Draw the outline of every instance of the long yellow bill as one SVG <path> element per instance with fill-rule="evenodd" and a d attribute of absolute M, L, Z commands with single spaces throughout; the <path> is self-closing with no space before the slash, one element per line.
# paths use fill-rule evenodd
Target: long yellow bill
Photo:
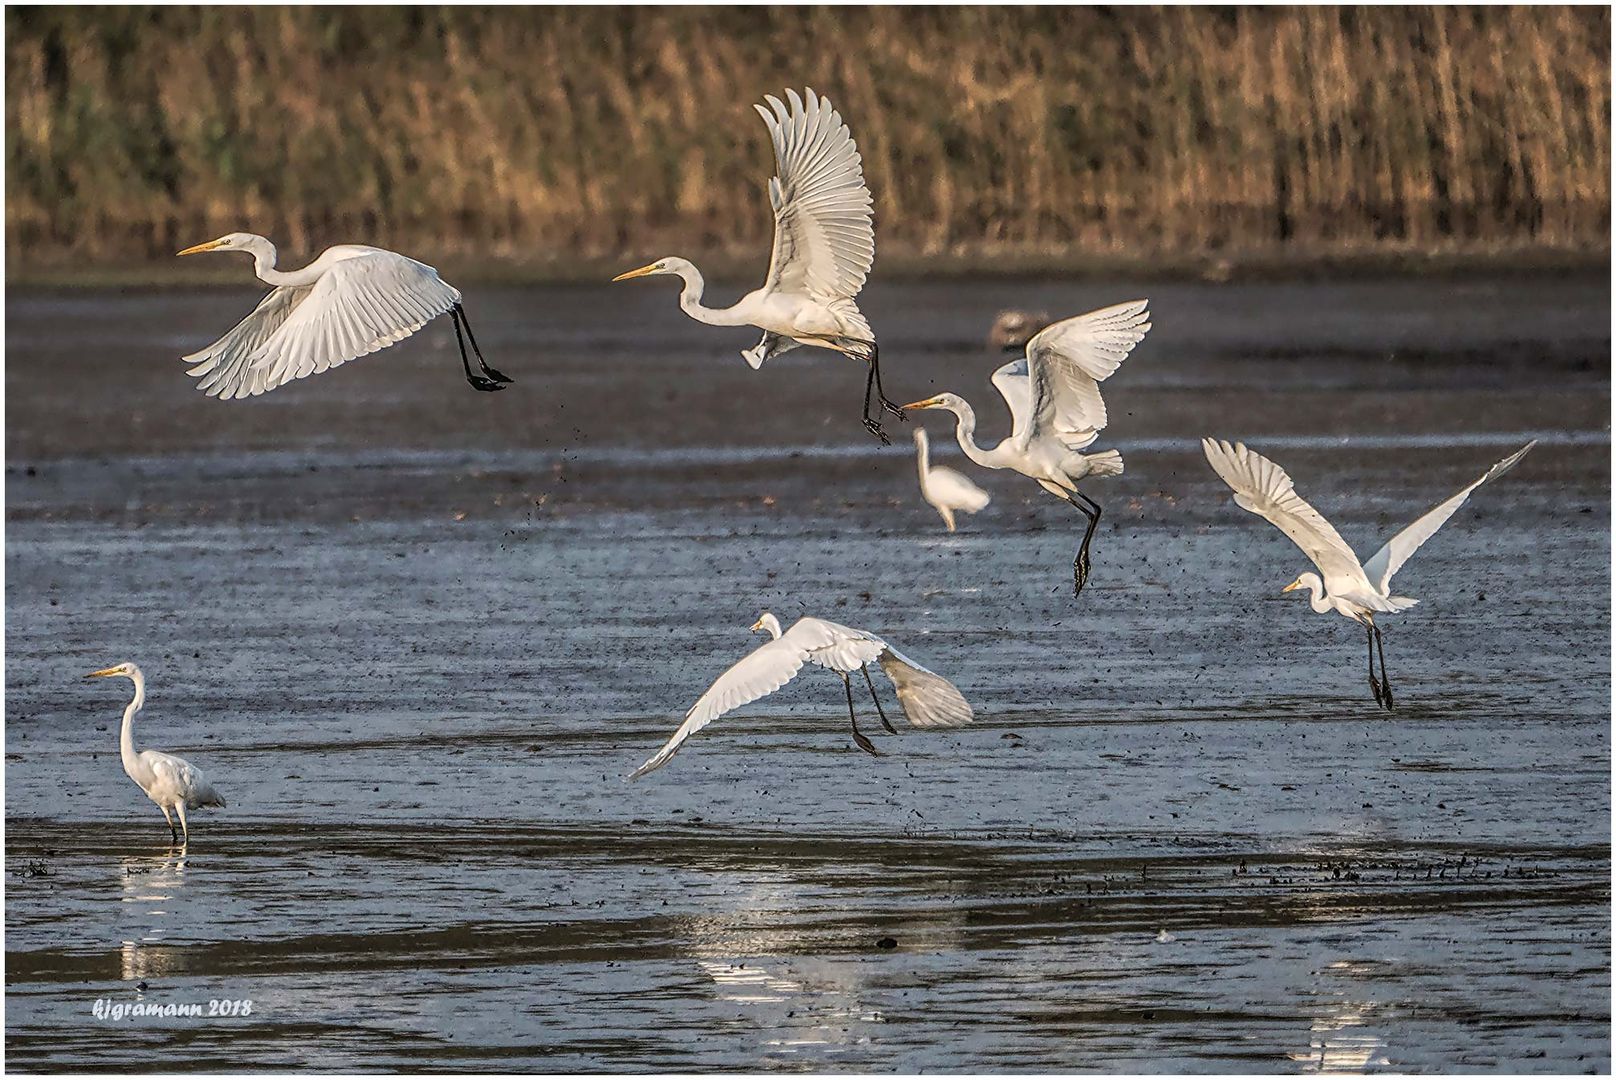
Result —
<path fill-rule="evenodd" d="M 1287 593 L 1302 587 L 1301 581 L 1294 581 L 1282 589 L 1282 593 Z"/>
<path fill-rule="evenodd" d="M 112 667 L 91 672 L 84 676 L 85 678 L 98 677 L 109 677 L 118 674 L 116 668 Z"/>
<path fill-rule="evenodd" d="M 934 407 L 938 399 L 934 397 L 901 406 L 903 410 L 914 409 L 921 409 Z"/>
<path fill-rule="evenodd" d="M 192 246 L 177 252 L 177 256 L 185 256 L 212 250 L 220 246 L 221 240 L 214 240 Z"/>
<path fill-rule="evenodd" d="M 656 264 L 653 263 L 618 275 L 611 280 L 614 282 L 621 281 L 648 275 L 652 273 L 656 268 Z"/>

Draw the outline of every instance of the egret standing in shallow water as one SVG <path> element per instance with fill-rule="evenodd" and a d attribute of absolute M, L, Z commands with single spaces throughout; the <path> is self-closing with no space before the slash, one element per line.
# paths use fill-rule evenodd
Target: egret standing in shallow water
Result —
<path fill-rule="evenodd" d="M 955 510 L 973 514 L 987 506 L 991 500 L 989 494 L 960 473 L 948 467 L 931 465 L 929 457 L 929 442 L 926 430 L 922 427 L 916 427 L 913 437 L 917 450 L 919 485 L 923 498 L 937 510 L 950 533 L 955 531 Z"/>
<path fill-rule="evenodd" d="M 1075 506 L 1089 521 L 1074 558 L 1074 596 L 1079 595 L 1090 574 L 1089 548 L 1102 508 L 1077 488 L 1084 478 L 1121 475 L 1123 468 L 1122 456 L 1114 449 L 1090 456 L 1077 452 L 1091 445 L 1107 423 L 1107 412 L 1097 384 L 1110 376 L 1151 328 L 1146 300 L 1137 300 L 1073 317 L 1046 327 L 1027 341 L 1024 357 L 996 369 L 991 380 L 1009 405 L 1013 419 L 1012 435 L 988 449 L 977 444 L 974 435 L 977 418 L 971 405 L 953 392 L 909 404 L 904 408 L 945 409 L 957 415 L 956 438 L 970 460 L 989 469 L 1011 469 L 1038 482 L 1045 490 Z"/>
<path fill-rule="evenodd" d="M 1297 493 L 1288 474 L 1277 464 L 1239 443 L 1232 443 L 1203 438 L 1203 450 L 1211 466 L 1232 489 L 1238 506 L 1269 520 L 1314 562 L 1324 576 L 1305 572 L 1280 591 L 1308 590 L 1312 609 L 1320 615 L 1333 611 L 1366 627 L 1369 654 L 1369 681 L 1376 703 L 1389 711 L 1393 708 L 1393 696 L 1385 665 L 1382 634 L 1375 620 L 1375 614 L 1401 611 L 1416 605 L 1417 600 L 1390 594 L 1390 581 L 1408 558 L 1451 518 L 1475 488 L 1509 471 L 1535 444 L 1535 440 L 1493 466 L 1483 476 L 1437 506 L 1390 539 L 1376 554 L 1363 564 L 1331 524 Z M 1376 674 L 1376 653 L 1379 657 L 1379 679 Z"/>
<path fill-rule="evenodd" d="M 226 808 L 225 801 L 200 770 L 182 758 L 155 750 L 135 751 L 132 730 L 133 718 L 144 706 L 144 677 L 139 667 L 126 661 L 115 666 L 89 673 L 85 678 L 124 677 L 133 681 L 135 695 L 124 711 L 120 737 L 120 751 L 124 771 L 164 813 L 175 841 L 182 837 L 175 828 L 172 813 L 177 814 L 186 842 L 189 838 L 186 810 L 208 807 Z"/>
<path fill-rule="evenodd" d="M 867 669 L 870 662 L 877 662 L 893 684 L 909 724 L 920 728 L 959 727 L 974 719 L 971 707 L 952 683 L 911 660 L 873 634 L 815 618 L 801 618 L 783 633 L 777 617 L 765 611 L 749 630 L 767 632 L 771 639 L 723 673 L 690 709 L 682 725 L 662 749 L 633 772 L 631 780 L 664 766 L 690 736 L 728 712 L 775 692 L 794 678 L 806 662 L 835 671 L 843 679 L 854 743 L 868 754 L 879 755 L 873 744 L 858 729 L 854 709 L 850 675 L 861 671 L 883 725 L 890 734 L 897 734 L 881 707 Z"/>
<path fill-rule="evenodd" d="M 766 97 L 769 107 L 755 106 L 770 131 L 778 172 L 767 187 L 775 218 L 775 240 L 766 283 L 727 309 L 703 307 L 704 279 L 695 266 L 684 258 L 669 256 L 614 277 L 614 282 L 652 275 L 675 275 L 683 281 L 679 305 L 690 317 L 710 325 L 759 327 L 765 332 L 757 345 L 741 354 L 753 368 L 801 344 L 834 350 L 868 364 L 863 424 L 885 444 L 890 441 L 870 413 L 872 390 L 883 409 L 903 420 L 902 410 L 887 399 L 881 387 L 878 350 L 874 334 L 855 302 L 873 264 L 874 238 L 871 197 L 863 178 L 861 158 L 848 128 L 828 100 L 807 89 L 806 101 L 788 89 L 789 108 L 772 95 Z"/>
<path fill-rule="evenodd" d="M 180 256 L 216 251 L 241 251 L 252 255 L 258 278 L 275 287 L 244 320 L 217 342 L 183 358 L 207 395 L 228 399 L 255 396 L 311 374 L 319 373 L 404 340 L 440 314 L 451 314 L 468 382 L 478 391 L 499 391 L 512 380 L 485 364 L 463 309 L 461 292 L 441 279 L 434 268 L 385 249 L 356 245 L 332 246 L 301 270 L 277 271 L 275 245 L 260 235 L 238 232 L 179 251 Z M 469 339 L 479 369 L 474 373 L 465 345 Z"/>

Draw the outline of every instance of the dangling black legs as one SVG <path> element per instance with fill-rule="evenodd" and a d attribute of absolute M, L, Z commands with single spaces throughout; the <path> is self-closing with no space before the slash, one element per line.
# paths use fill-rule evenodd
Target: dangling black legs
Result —
<path fill-rule="evenodd" d="M 1376 642 L 1377 630 L 1372 622 L 1365 621 L 1366 633 L 1366 640 L 1368 651 L 1369 681 L 1372 693 L 1378 706 L 1389 709 L 1391 707 L 1381 680 L 1376 676 Z M 1382 660 L 1382 675 L 1384 665 Z"/>
<path fill-rule="evenodd" d="M 884 431 L 880 422 L 870 416 L 870 406 L 875 376 L 875 370 L 872 365 L 867 373 L 867 380 L 862 421 L 867 430 L 877 437 L 883 445 L 890 445 L 891 441 Z"/>
<path fill-rule="evenodd" d="M 853 706 L 850 677 L 845 672 L 842 676 L 846 693 L 851 725 L 852 738 L 857 746 L 862 750 L 874 756 L 880 756 L 879 752 L 871 742 L 858 729 Z"/>
<path fill-rule="evenodd" d="M 468 383 L 479 391 L 492 392 L 500 390 L 513 381 L 486 364 L 478 347 L 469 322 L 461 306 L 457 303 L 450 312 L 454 325 Z M 478 363 L 478 373 L 472 372 L 470 356 L 465 347 L 468 338 Z M 464 326 L 464 338 L 461 334 Z"/>
<path fill-rule="evenodd" d="M 887 398 L 881 385 L 879 366 L 879 350 L 876 342 L 853 338 L 843 338 L 838 340 L 841 348 L 848 355 L 865 361 L 869 366 L 863 412 L 863 423 L 869 431 L 881 440 L 884 445 L 891 445 L 878 419 L 870 415 L 872 396 L 879 401 L 881 409 L 902 421 L 906 421 L 907 417 L 902 408 Z"/>
<path fill-rule="evenodd" d="M 1071 504 L 1082 512 L 1088 519 L 1087 527 L 1074 559 L 1074 598 L 1079 595 L 1090 575 L 1090 559 L 1089 552 L 1091 541 L 1101 514 L 1100 506 L 1081 492 L 1073 491 L 1068 499 Z"/>
<path fill-rule="evenodd" d="M 883 726 L 891 734 L 896 735 L 897 731 L 892 725 L 885 714 L 874 687 L 866 665 L 861 665 L 861 670 Z"/>
<path fill-rule="evenodd" d="M 903 409 L 885 396 L 881 381 L 879 365 L 879 345 L 873 341 L 869 343 L 869 361 L 874 377 L 876 392 L 883 410 L 891 414 L 901 421 L 907 421 L 907 417 Z"/>
<path fill-rule="evenodd" d="M 1379 655 L 1381 684 L 1381 693 L 1383 697 L 1383 707 L 1388 711 L 1393 711 L 1393 697 L 1385 662 L 1383 646 L 1383 636 L 1377 625 L 1371 624 L 1377 651 Z"/>

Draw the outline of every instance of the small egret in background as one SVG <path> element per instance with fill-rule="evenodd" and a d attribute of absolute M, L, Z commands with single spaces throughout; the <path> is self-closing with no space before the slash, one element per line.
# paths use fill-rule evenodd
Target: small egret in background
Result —
<path fill-rule="evenodd" d="M 1013 419 L 1012 435 L 987 449 L 975 442 L 976 415 L 970 404 L 953 392 L 909 404 L 905 408 L 942 409 L 955 413 L 957 441 L 969 459 L 989 469 L 1011 469 L 1038 482 L 1046 491 L 1070 503 L 1088 518 L 1087 528 L 1074 558 L 1074 596 L 1079 595 L 1090 574 L 1089 548 L 1102 508 L 1077 488 L 1085 478 L 1121 475 L 1123 468 L 1122 456 L 1114 449 L 1090 456 L 1077 452 L 1091 445 L 1107 423 L 1107 412 L 1097 384 L 1110 376 L 1151 328 L 1146 300 L 1137 300 L 1073 317 L 1046 327 L 1026 342 L 1025 357 L 998 368 L 991 379 L 1009 406 Z"/>
<path fill-rule="evenodd" d="M 446 313 L 452 316 L 468 383 L 479 391 L 499 391 L 512 380 L 485 364 L 463 309 L 461 292 L 441 279 L 435 269 L 392 251 L 360 245 L 332 246 L 301 270 L 276 271 L 276 248 L 266 237 L 239 231 L 177 252 L 182 256 L 215 251 L 239 251 L 252 254 L 258 278 L 274 287 L 250 314 L 219 341 L 183 358 L 204 393 L 226 399 L 253 396 L 377 351 L 407 338 L 433 319 Z M 479 370 L 473 373 L 466 340 L 470 340 Z"/>
<path fill-rule="evenodd" d="M 1234 492 L 1235 504 L 1270 521 L 1308 556 L 1324 576 L 1304 572 L 1280 591 L 1308 590 L 1312 609 L 1319 614 L 1335 612 L 1364 626 L 1368 642 L 1370 687 L 1378 705 L 1391 711 L 1394 699 L 1385 665 L 1382 635 L 1374 615 L 1400 611 L 1415 606 L 1417 600 L 1390 594 L 1390 581 L 1408 558 L 1451 518 L 1475 488 L 1507 472 L 1535 446 L 1535 440 L 1493 466 L 1485 474 L 1393 536 L 1376 554 L 1363 564 L 1332 525 L 1295 491 L 1291 478 L 1280 466 L 1245 446 L 1203 438 L 1203 450 L 1212 467 Z M 1379 679 L 1376 674 L 1376 652 L 1379 656 Z"/>
<path fill-rule="evenodd" d="M 124 711 L 120 737 L 120 750 L 124 771 L 164 813 L 174 840 L 178 841 L 182 836 L 175 828 L 172 813 L 177 813 L 186 842 L 188 838 L 186 810 L 208 807 L 226 808 L 225 801 L 200 770 L 182 758 L 155 750 L 136 751 L 133 742 L 133 718 L 144 706 L 144 678 L 140 668 L 133 663 L 125 662 L 90 673 L 84 678 L 125 677 L 134 683 L 134 696 Z"/>
<path fill-rule="evenodd" d="M 808 88 L 805 101 L 793 90 L 788 90 L 789 107 L 770 94 L 767 107 L 754 105 L 768 127 L 776 158 L 777 174 L 767 186 L 776 221 L 773 254 L 764 285 L 725 310 L 703 307 L 704 278 L 689 260 L 671 255 L 613 278 L 616 282 L 651 275 L 675 275 L 683 281 L 679 306 L 691 317 L 710 326 L 755 326 L 765 331 L 757 345 L 741 354 L 753 368 L 801 344 L 834 350 L 868 364 L 863 423 L 884 443 L 890 442 L 870 412 L 872 390 L 878 397 L 882 408 L 903 420 L 903 412 L 886 398 L 881 387 L 878 349 L 873 331 L 855 303 L 873 264 L 874 242 L 871 195 L 864 181 L 860 154 L 846 124 L 828 101 Z"/>
<path fill-rule="evenodd" d="M 1037 332 L 1050 324 L 1050 317 L 1047 312 L 1016 309 L 1007 309 L 999 312 L 991 326 L 988 338 L 988 345 L 995 352 L 1019 353 Z"/>
<path fill-rule="evenodd" d="M 971 514 L 978 512 L 990 503 L 990 495 L 959 472 L 945 466 L 931 466 L 929 458 L 929 442 L 925 428 L 916 427 L 913 436 L 917 451 L 919 485 L 923 498 L 937 510 L 951 533 L 955 531 L 956 526 L 954 514 L 956 510 Z"/>
<path fill-rule="evenodd" d="M 792 680 L 807 662 L 835 671 L 843 679 L 854 743 L 868 754 L 879 755 L 873 744 L 858 730 L 849 675 L 862 671 L 882 724 L 891 735 L 896 733 L 879 702 L 866 665 L 876 661 L 891 681 L 910 725 L 920 728 L 951 728 L 971 723 L 974 711 L 952 683 L 905 656 L 873 634 L 812 617 L 801 618 L 783 633 L 775 615 L 765 611 L 749 630 L 767 632 L 772 638 L 722 674 L 691 708 L 681 726 L 663 748 L 631 774 L 631 780 L 666 765 L 689 737 L 722 715 L 773 693 Z"/>

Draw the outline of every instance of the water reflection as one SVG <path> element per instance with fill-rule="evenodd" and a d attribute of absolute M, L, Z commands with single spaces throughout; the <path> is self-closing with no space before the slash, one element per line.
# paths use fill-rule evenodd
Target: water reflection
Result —
<path fill-rule="evenodd" d="M 1289 1059 L 1302 1063 L 1302 1072 L 1358 1073 L 1389 1066 L 1389 1060 L 1382 1052 L 1387 1044 L 1383 1035 L 1370 1027 L 1380 1007 L 1376 1003 L 1342 1000 L 1326 1006 L 1312 1021 L 1309 1050 L 1305 1053 L 1291 1053 Z M 1353 979 L 1373 978 L 1383 973 L 1381 963 L 1342 960 L 1332 963 L 1324 969 L 1328 975 Z"/>
<path fill-rule="evenodd" d="M 160 855 L 131 855 L 120 858 L 122 903 L 130 906 L 131 921 L 144 929 L 135 940 L 123 940 L 120 950 L 121 977 L 127 981 L 182 974 L 185 968 L 184 950 L 161 943 L 166 935 L 174 901 L 185 884 L 187 847 L 183 844 Z"/>

